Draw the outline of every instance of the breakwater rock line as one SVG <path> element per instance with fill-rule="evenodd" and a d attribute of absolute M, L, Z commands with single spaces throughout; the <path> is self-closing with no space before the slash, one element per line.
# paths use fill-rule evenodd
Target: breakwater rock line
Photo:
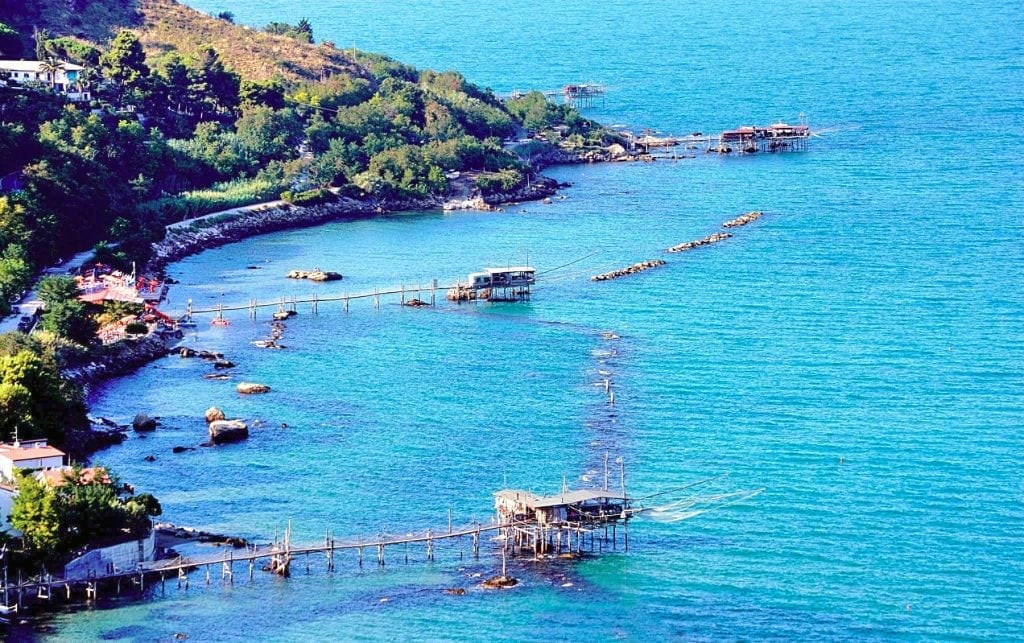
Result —
<path fill-rule="evenodd" d="M 607 272 L 592 276 L 591 281 L 597 282 L 610 280 L 619 278 L 634 274 L 665 265 L 666 261 L 659 259 L 654 259 L 637 263 L 625 268 Z"/>
<path fill-rule="evenodd" d="M 181 338 L 173 332 L 157 332 L 136 340 L 127 339 L 103 348 L 102 352 L 87 363 L 64 369 L 62 373 L 63 377 L 86 388 L 91 384 L 102 379 L 129 373 L 146 364 L 167 355 L 171 352 L 170 346 L 178 342 Z"/>
<path fill-rule="evenodd" d="M 685 242 L 668 248 L 666 252 L 673 253 L 677 253 L 682 252 L 703 246 L 711 245 L 732 237 L 732 233 L 718 232 L 698 240 Z"/>
<path fill-rule="evenodd" d="M 723 223 L 723 227 L 728 228 L 732 228 L 744 226 L 755 221 L 765 214 L 763 211 L 751 211 L 736 218 Z"/>
<path fill-rule="evenodd" d="M 256 206 L 220 220 L 216 219 L 199 222 L 191 226 L 168 229 L 166 238 L 153 244 L 153 253 L 148 268 L 152 272 L 160 272 L 169 264 L 200 252 L 261 234 L 321 224 L 340 219 L 368 217 L 386 211 L 381 203 L 363 202 L 343 198 L 336 202 L 311 206 L 295 206 L 284 204 Z M 431 203 L 416 203 L 422 207 L 429 207 Z"/>

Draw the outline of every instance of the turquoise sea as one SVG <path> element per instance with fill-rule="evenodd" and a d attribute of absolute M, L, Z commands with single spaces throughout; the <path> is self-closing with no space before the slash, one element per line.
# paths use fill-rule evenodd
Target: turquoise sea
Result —
<path fill-rule="evenodd" d="M 297 540 L 421 529 L 491 517 L 492 492 L 507 485 L 547 491 L 600 479 L 604 453 L 625 459 L 630 493 L 643 494 L 730 471 L 719 489 L 767 488 L 747 502 L 671 524 L 639 518 L 631 527 L 630 549 L 576 562 L 512 563 L 522 586 L 498 594 L 476 589 L 473 574 L 492 575 L 501 563 L 486 547 L 479 562 L 442 547 L 434 564 L 415 548 L 407 566 L 397 550 L 383 569 L 344 558 L 330 575 L 319 558 L 286 581 L 262 574 L 228 588 L 195 579 L 190 588 L 58 615 L 39 634 L 57 640 L 166 640 L 181 632 L 192 640 L 977 639 L 1016 640 L 1024 630 L 1024 194 L 1024 12 L 1016 1 L 825 2 L 563 2 L 192 0 L 205 11 L 231 10 L 242 24 L 310 18 L 317 38 L 388 54 L 421 67 L 461 70 L 470 80 L 501 92 L 592 80 L 608 84 L 606 100 L 586 114 L 607 123 L 679 134 L 806 116 L 820 134 L 806 153 L 551 169 L 551 176 L 574 183 L 553 205 L 528 204 L 499 213 L 411 213 L 268 235 L 203 253 L 174 265 L 170 308 L 280 296 L 334 293 L 457 278 L 488 264 L 530 262 L 542 271 L 597 253 L 544 277 L 530 303 L 400 308 L 395 302 L 303 309 L 287 326 L 283 351 L 260 351 L 249 343 L 269 333 L 269 311 L 255 321 L 237 314 L 228 328 L 201 326 L 189 345 L 221 350 L 238 363 L 237 378 L 270 384 L 273 393 L 243 399 L 229 382 L 202 380 L 203 363 L 171 357 L 93 391 L 93 413 L 125 421 L 139 411 L 163 417 L 163 427 L 95 457 L 161 499 L 168 521 L 267 541 L 290 520 Z M 171 447 L 204 441 L 203 412 L 211 404 L 262 425 L 242 444 L 172 455 Z M 724 243 L 679 255 L 663 255 L 663 248 L 717 231 L 722 222 L 754 208 L 768 213 Z M 591 284 L 591 274 L 662 255 L 668 266 L 619 281 Z M 315 286 L 286 280 L 287 270 L 315 266 L 344 272 L 344 282 Z M 618 404 L 608 407 L 597 371 L 611 371 Z M 466 596 L 443 595 L 446 587 L 470 587 Z"/>

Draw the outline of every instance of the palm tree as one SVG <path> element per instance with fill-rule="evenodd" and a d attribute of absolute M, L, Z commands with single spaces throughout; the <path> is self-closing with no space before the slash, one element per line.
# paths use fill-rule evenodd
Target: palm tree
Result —
<path fill-rule="evenodd" d="M 63 69 L 63 63 L 57 61 L 52 58 L 48 58 L 41 62 L 39 67 L 40 71 L 48 74 L 51 86 L 51 90 L 56 90 L 56 74 Z"/>

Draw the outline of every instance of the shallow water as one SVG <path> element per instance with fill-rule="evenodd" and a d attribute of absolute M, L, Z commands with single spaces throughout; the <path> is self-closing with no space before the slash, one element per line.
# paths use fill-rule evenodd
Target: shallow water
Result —
<path fill-rule="evenodd" d="M 201 362 L 169 358 L 93 392 L 93 413 L 124 420 L 141 411 L 163 417 L 163 427 L 96 456 L 140 488 L 157 494 L 172 522 L 267 540 L 291 519 L 298 540 L 318 540 L 329 525 L 341 536 L 417 529 L 490 517 L 491 492 L 506 485 L 545 491 L 600 478 L 604 454 L 625 458 L 630 493 L 643 494 L 729 470 L 724 488 L 767 488 L 748 502 L 672 524 L 639 519 L 631 529 L 630 550 L 575 563 L 515 564 L 524 585 L 510 592 L 444 596 L 442 587 L 470 586 L 501 564 L 492 555 L 460 559 L 458 546 L 442 550 L 432 566 L 415 550 L 407 567 L 397 551 L 384 569 L 343 561 L 332 576 L 314 559 L 309 577 L 167 591 L 148 600 L 61 615 L 50 624 L 53 639 L 155 639 L 185 631 L 192 640 L 366 638 L 376 639 L 555 638 L 1016 638 L 1024 627 L 1022 412 L 1024 303 L 1022 293 L 1022 16 L 1016 3 L 814 4 L 562 2 L 340 2 L 317 6 L 283 0 L 234 3 L 236 21 L 253 24 L 310 17 L 316 36 L 389 54 L 418 66 L 461 69 L 470 80 L 501 90 L 547 88 L 586 78 L 608 83 L 607 99 L 588 116 L 681 134 L 806 114 L 823 134 L 806 153 L 553 169 L 550 175 L 574 183 L 556 203 L 516 206 L 503 213 L 405 214 L 268 235 L 204 253 L 174 265 L 170 307 L 317 293 L 322 295 L 457 278 L 488 264 L 531 262 L 540 272 L 598 252 L 541 280 L 530 303 L 402 309 L 391 299 L 377 312 L 368 301 L 326 305 L 288 321 L 283 351 L 257 350 L 248 343 L 269 333 L 269 311 L 254 322 L 239 314 L 228 328 L 201 327 L 189 345 L 222 350 L 239 364 L 237 378 L 270 384 L 272 394 L 244 398 L 231 382 L 203 381 Z M 589 275 L 661 255 L 663 248 L 715 232 L 722 222 L 753 208 L 768 214 L 724 243 L 667 258 L 668 266 L 614 282 L 591 284 Z M 203 441 L 202 411 L 214 403 L 232 415 L 265 422 L 244 444 L 172 455 L 171 448 Z M 314 266 L 342 271 L 345 281 L 317 286 L 284 279 L 287 270 Z M 617 404 L 608 407 L 597 371 L 612 371 Z M 219 12 L 223 4 L 202 0 L 200 8 Z"/>

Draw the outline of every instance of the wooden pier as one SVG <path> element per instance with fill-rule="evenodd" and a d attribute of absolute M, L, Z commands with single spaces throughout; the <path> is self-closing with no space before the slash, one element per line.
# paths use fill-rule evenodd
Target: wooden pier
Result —
<path fill-rule="evenodd" d="M 571 105 L 577 109 L 581 109 L 594 107 L 599 99 L 603 102 L 607 88 L 603 83 L 586 82 L 582 83 L 567 83 L 560 89 L 522 91 L 518 89 L 499 97 L 513 100 L 521 98 L 529 93 L 538 92 L 549 98 L 556 98 L 561 97 L 565 104 Z"/>

